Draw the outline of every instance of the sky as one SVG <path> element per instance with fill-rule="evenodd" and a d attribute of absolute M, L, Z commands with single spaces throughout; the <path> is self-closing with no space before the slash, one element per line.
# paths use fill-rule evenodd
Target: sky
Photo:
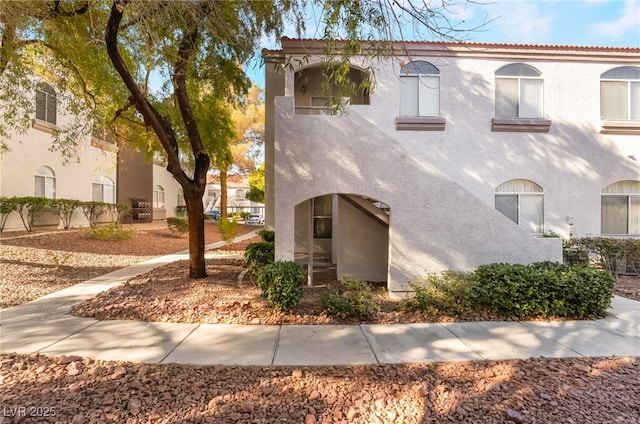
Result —
<path fill-rule="evenodd" d="M 445 0 L 450 6 L 451 18 L 470 29 L 488 21 L 480 29 L 463 34 L 464 41 L 498 43 L 619 47 L 640 47 L 640 0 L 474 0 L 474 4 L 463 0 Z M 246 68 L 255 85 L 264 86 L 264 69 L 254 62 Z M 277 42 L 266 39 L 263 48 L 278 49 Z M 295 31 L 284 31 L 287 36 L 296 37 Z M 305 35 L 310 38 L 318 38 L 314 33 Z"/>

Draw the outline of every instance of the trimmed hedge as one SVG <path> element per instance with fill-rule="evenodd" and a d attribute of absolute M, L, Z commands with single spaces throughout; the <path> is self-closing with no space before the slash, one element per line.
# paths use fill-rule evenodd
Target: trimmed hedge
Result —
<path fill-rule="evenodd" d="M 120 213 L 128 208 L 128 205 L 120 203 L 111 203 L 87 201 L 81 201 L 73 199 L 49 199 L 41 197 L 34 197 L 30 196 L 20 197 L 12 196 L 14 197 L 0 197 L 0 233 L 4 230 L 5 225 L 9 215 L 14 212 L 18 213 L 25 228 L 28 232 L 31 232 L 35 217 L 39 216 L 41 212 L 48 208 L 54 209 L 58 209 L 62 225 L 64 229 L 69 229 L 72 216 L 75 210 L 81 210 L 85 216 L 90 226 L 95 227 L 100 216 L 104 214 L 110 214 L 112 224 L 118 222 Z"/>
<path fill-rule="evenodd" d="M 441 313 L 459 315 L 475 312 L 489 312 L 507 318 L 548 318 L 561 317 L 579 319 L 603 317 L 611 302 L 615 279 L 610 273 L 586 267 L 569 266 L 554 262 L 540 262 L 529 265 L 498 263 L 481 266 L 473 273 L 445 272 L 440 275 L 432 274 L 413 283 L 415 295 L 404 304 L 407 309 L 433 315 Z"/>
<path fill-rule="evenodd" d="M 298 304 L 303 294 L 303 287 L 306 277 L 301 266 L 291 261 L 277 261 L 263 266 L 258 274 L 258 286 L 262 292 L 262 296 L 269 301 L 277 309 L 283 311 L 289 310 Z"/>
<path fill-rule="evenodd" d="M 615 280 L 609 273 L 586 267 L 573 267 L 554 262 L 539 262 L 531 265 L 509 264 L 500 263 L 480 266 L 474 273 L 473 278 L 477 282 L 472 295 L 475 306 L 504 316 L 521 318 L 536 317 L 548 318 L 553 317 L 566 317 L 579 319 L 603 317 L 611 302 Z"/>

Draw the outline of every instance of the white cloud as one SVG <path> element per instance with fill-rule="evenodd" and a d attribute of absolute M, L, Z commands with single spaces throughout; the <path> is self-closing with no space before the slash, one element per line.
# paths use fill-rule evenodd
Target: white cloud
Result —
<path fill-rule="evenodd" d="M 637 30 L 640 25 L 640 3 L 636 0 L 626 0 L 624 9 L 621 16 L 614 20 L 610 21 L 596 23 L 589 26 L 590 30 L 594 32 L 597 35 L 617 39 L 625 35 L 627 32 Z"/>
<path fill-rule="evenodd" d="M 549 38 L 551 31 L 553 22 L 555 18 L 548 7 L 543 5 L 542 10 L 540 2 L 518 1 L 516 2 L 498 1 L 485 6 L 489 18 L 494 20 L 487 29 L 500 33 L 504 38 L 504 42 L 513 43 L 543 43 Z"/>

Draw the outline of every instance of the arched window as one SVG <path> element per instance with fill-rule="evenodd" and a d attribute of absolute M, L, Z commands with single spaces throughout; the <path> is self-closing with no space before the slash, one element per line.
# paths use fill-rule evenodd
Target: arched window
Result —
<path fill-rule="evenodd" d="M 56 199 L 56 179 L 55 174 L 53 170 L 47 166 L 43 166 L 36 167 L 34 174 L 34 183 L 35 181 L 34 196 L 37 197 L 42 197 L 50 199 Z"/>
<path fill-rule="evenodd" d="M 56 91 L 51 86 L 45 83 L 39 83 L 36 88 L 36 119 L 47 122 L 56 125 L 57 107 Z"/>
<path fill-rule="evenodd" d="M 163 187 L 159 185 L 154 185 L 153 192 L 153 208 L 160 209 L 164 209 L 165 205 L 165 200 L 164 195 L 165 195 Z"/>
<path fill-rule="evenodd" d="M 179 188 L 177 194 L 177 206 L 185 206 L 185 203 L 183 189 L 181 188 Z"/>
<path fill-rule="evenodd" d="M 496 187 L 495 200 L 495 208 L 518 225 L 533 234 L 543 234 L 544 230 L 544 197 L 542 187 L 532 181 L 524 179 L 514 179 L 505 182 Z"/>
<path fill-rule="evenodd" d="M 601 118 L 604 120 L 640 120 L 640 67 L 625 66 L 612 69 L 602 74 L 600 84 L 600 92 Z"/>
<path fill-rule="evenodd" d="M 100 202 L 113 203 L 115 202 L 115 186 L 114 181 L 107 177 L 101 176 L 95 178 L 92 184 L 92 200 Z"/>
<path fill-rule="evenodd" d="M 609 185 L 602 189 L 601 200 L 601 234 L 640 234 L 640 181 L 628 181 L 620 181 Z"/>
<path fill-rule="evenodd" d="M 235 193 L 235 199 L 238 200 L 245 200 L 246 198 L 246 191 L 242 189 L 238 189 Z"/>
<path fill-rule="evenodd" d="M 401 68 L 400 73 L 400 105 L 399 116 L 432 116 L 436 117 L 440 116 L 440 78 L 439 71 L 433 64 L 423 61 L 415 61 L 409 63 Z"/>
<path fill-rule="evenodd" d="M 495 118 L 543 118 L 543 83 L 542 74 L 536 69 L 528 65 L 518 63 L 504 66 L 496 71 L 495 76 L 495 90 Z"/>

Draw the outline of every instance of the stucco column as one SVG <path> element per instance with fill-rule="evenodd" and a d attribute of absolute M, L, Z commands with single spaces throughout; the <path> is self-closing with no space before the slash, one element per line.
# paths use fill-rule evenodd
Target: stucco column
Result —
<path fill-rule="evenodd" d="M 275 97 L 284 95 L 285 91 L 285 75 L 281 66 L 284 60 L 283 54 L 278 51 L 263 50 L 262 54 L 265 64 L 265 229 L 274 230 L 275 226 L 275 154 L 274 150 L 275 130 L 275 110 L 274 101 Z"/>

